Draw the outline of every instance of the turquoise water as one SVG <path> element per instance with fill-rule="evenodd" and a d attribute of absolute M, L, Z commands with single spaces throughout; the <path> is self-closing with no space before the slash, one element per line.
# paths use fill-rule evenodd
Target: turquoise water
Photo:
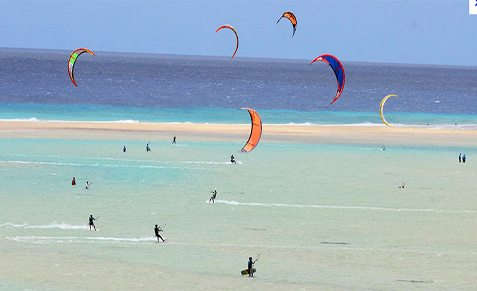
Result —
<path fill-rule="evenodd" d="M 21 139 L 0 139 L 0 223 L 1 227 L 0 246 L 5 253 L 0 264 L 0 281 L 13 288 L 77 289 L 140 288 L 168 287 L 177 289 L 228 288 L 282 289 L 297 288 L 376 288 L 407 289 L 417 287 L 427 288 L 471 289 L 475 284 L 472 269 L 476 268 L 477 256 L 475 226 L 477 198 L 476 167 L 472 160 L 477 154 L 475 149 L 465 149 L 469 161 L 460 165 L 455 158 L 462 149 L 451 147 L 387 147 L 386 152 L 374 146 L 261 143 L 251 155 L 237 155 L 238 165 L 229 164 L 228 157 L 242 147 L 242 141 L 220 142 L 197 142 L 181 136 L 176 147 L 151 135 L 143 137 L 151 142 L 152 152 L 145 153 L 145 142 L 124 133 L 124 140 Z M 239 271 L 246 267 L 247 257 L 259 255 L 257 278 L 251 281 L 240 277 Z M 154 243 L 153 228 L 156 223 L 164 226 L 165 244 Z M 98 232 L 90 232 L 86 227 L 89 214 L 97 216 Z M 215 205 L 206 203 L 215 187 L 218 193 Z M 92 182 L 90 190 L 83 188 L 87 180 Z M 70 186 L 73 175 L 77 181 L 77 187 Z M 127 153 L 122 152 L 122 145 L 128 145 Z M 404 181 L 405 189 L 397 188 Z"/>
<path fill-rule="evenodd" d="M 199 107 L 181 108 L 127 107 L 99 105 L 57 104 L 53 105 L 30 103 L 13 103 L 9 104 L 0 104 L 0 119 L 41 120 L 93 121 L 151 122 L 181 122 L 204 123 L 239 123 L 243 124 L 249 122 L 248 113 L 237 109 L 214 107 L 203 108 Z M 382 124 L 376 107 L 374 112 L 321 111 L 302 111 L 271 109 L 258 110 L 264 123 L 273 124 L 325 124 L 329 125 L 338 124 Z M 390 123 L 410 125 L 453 126 L 455 124 L 473 127 L 477 126 L 477 115 L 467 114 L 446 114 L 403 112 L 393 113 L 389 105 L 390 112 L 385 114 L 387 119 Z"/>

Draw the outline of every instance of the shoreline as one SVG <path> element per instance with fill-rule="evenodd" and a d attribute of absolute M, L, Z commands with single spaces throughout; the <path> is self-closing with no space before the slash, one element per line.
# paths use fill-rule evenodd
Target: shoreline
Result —
<path fill-rule="evenodd" d="M 250 125 L 246 124 L 175 123 L 127 122 L 53 121 L 0 121 L 0 138 L 59 138 L 82 139 L 129 139 L 140 140 L 144 139 L 165 140 L 169 141 L 174 136 L 178 136 L 179 140 L 206 141 L 244 141 L 249 135 Z M 393 127 L 370 125 L 299 125 L 295 124 L 289 125 L 263 124 L 263 130 L 261 142 L 277 142 L 315 144 L 341 144 L 412 145 L 445 146 L 463 146 L 468 147 L 477 145 L 477 129 L 447 128 L 436 128 L 413 126 L 405 126 Z"/>

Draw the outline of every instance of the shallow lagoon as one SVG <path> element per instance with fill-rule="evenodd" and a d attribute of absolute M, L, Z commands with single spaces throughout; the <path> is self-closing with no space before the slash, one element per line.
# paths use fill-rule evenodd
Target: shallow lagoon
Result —
<path fill-rule="evenodd" d="M 151 288 L 156 287 L 190 289 L 213 287 L 224 289 L 248 288 L 271 289 L 304 288 L 448 288 L 471 289 L 476 285 L 472 270 L 477 268 L 476 226 L 477 210 L 476 167 L 472 160 L 476 150 L 447 147 L 388 146 L 384 152 L 377 145 L 273 143 L 264 142 L 250 155 L 237 154 L 242 142 L 201 142 L 184 140 L 179 135 L 177 147 L 168 141 L 156 140 L 152 134 L 147 141 L 123 140 L 17 139 L 0 139 L 0 199 L 1 249 L 5 251 L 0 266 L 0 280 L 4 286 L 40 289 L 111 288 Z M 259 255 L 256 279 L 241 278 L 239 272 L 246 267 L 247 257 Z M 164 225 L 165 244 L 154 243 L 153 228 L 156 223 Z M 90 232 L 86 226 L 89 213 L 99 217 L 97 222 L 98 232 Z M 456 157 L 460 151 L 466 151 L 469 158 L 467 164 L 459 164 Z M 206 203 L 214 186 L 218 192 L 215 205 Z M 238 165 L 227 163 L 231 153 L 236 153 Z M 151 142 L 152 153 L 145 153 L 145 142 Z M 83 189 L 86 179 L 93 182 L 90 190 Z M 73 175 L 77 180 L 77 187 L 70 186 Z M 125 154 L 121 150 L 124 143 L 129 148 Z M 404 181 L 406 189 L 397 189 Z"/>

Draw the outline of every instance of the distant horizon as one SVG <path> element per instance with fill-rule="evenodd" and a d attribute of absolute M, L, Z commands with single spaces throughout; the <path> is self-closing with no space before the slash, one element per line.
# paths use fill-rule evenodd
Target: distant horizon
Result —
<path fill-rule="evenodd" d="M 78 47 L 86 47 L 98 51 L 230 57 L 235 50 L 235 37 L 231 31 L 215 32 L 219 26 L 228 23 L 236 28 L 241 43 L 235 57 L 310 60 L 321 54 L 333 54 L 343 61 L 398 64 L 407 64 L 477 66 L 477 56 L 474 51 L 477 46 L 474 29 L 477 25 L 477 15 L 470 15 L 468 2 L 451 0 L 422 1 L 396 0 L 305 0 L 287 1 L 283 0 L 263 1 L 178 0 L 172 1 L 131 0 L 115 1 L 107 0 L 80 2 L 69 0 L 42 1 L 26 0 L 3 0 L 0 12 L 0 47 L 74 50 Z M 293 12 L 297 19 L 296 33 L 292 37 L 293 29 L 288 20 L 277 21 L 285 10 Z"/>
<path fill-rule="evenodd" d="M 291 58 L 258 57 L 235 57 L 234 60 L 230 60 L 230 57 L 219 55 L 204 55 L 182 54 L 165 53 L 145 52 L 117 51 L 112 51 L 96 50 L 89 48 L 96 53 L 115 54 L 152 56 L 163 56 L 192 58 L 197 57 L 214 59 L 222 59 L 226 60 L 228 59 L 233 62 L 244 60 L 260 60 L 294 62 L 298 62 L 303 61 L 307 64 L 309 64 L 313 58 L 317 57 L 318 55 L 309 59 Z M 350 64 L 391 65 L 389 66 L 418 67 L 431 67 L 454 68 L 477 68 L 477 65 L 452 65 L 428 63 L 406 63 L 388 62 L 366 61 L 361 61 L 341 59 L 342 62 Z M 0 51 L 40 51 L 63 52 L 67 52 L 69 54 L 76 48 L 69 50 L 65 49 L 49 48 L 11 47 L 0 47 Z"/>

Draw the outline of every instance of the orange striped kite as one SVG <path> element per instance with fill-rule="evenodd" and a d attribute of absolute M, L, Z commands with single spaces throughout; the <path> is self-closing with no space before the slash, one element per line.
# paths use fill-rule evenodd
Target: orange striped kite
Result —
<path fill-rule="evenodd" d="M 292 12 L 287 11 L 285 12 L 284 12 L 277 22 L 278 24 L 282 18 L 287 18 L 291 23 L 293 27 L 293 33 L 292 38 L 296 32 L 297 20 L 295 16 Z"/>
<path fill-rule="evenodd" d="M 251 128 L 250 135 L 247 141 L 247 142 L 241 150 L 241 152 L 245 152 L 247 153 L 253 150 L 258 144 L 260 140 L 262 132 L 262 123 L 261 119 L 259 115 L 254 109 L 248 108 L 241 108 L 242 110 L 246 110 L 249 112 L 251 120 Z"/>

